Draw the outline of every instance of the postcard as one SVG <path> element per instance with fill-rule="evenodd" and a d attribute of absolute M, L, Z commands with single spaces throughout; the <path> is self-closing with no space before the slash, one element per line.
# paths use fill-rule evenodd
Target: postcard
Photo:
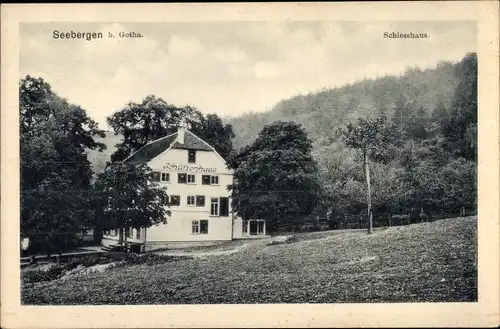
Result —
<path fill-rule="evenodd" d="M 498 112 L 499 9 L 497 2 L 454 2 L 272 3 L 2 5 L 2 243 L 2 328 L 219 327 L 475 327 L 500 325 L 499 301 Z"/>

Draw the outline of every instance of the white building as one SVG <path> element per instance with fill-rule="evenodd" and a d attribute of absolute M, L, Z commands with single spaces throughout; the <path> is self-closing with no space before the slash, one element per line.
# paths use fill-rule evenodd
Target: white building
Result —
<path fill-rule="evenodd" d="M 169 247 L 191 245 L 200 245 L 245 238 L 259 238 L 266 235 L 266 225 L 264 220 L 256 220 L 244 221 L 234 215 L 231 208 L 230 193 L 227 188 L 233 181 L 233 174 L 231 170 L 227 169 L 225 161 L 216 151 L 213 147 L 188 130 L 181 127 L 178 132 L 151 142 L 130 156 L 124 161 L 136 164 L 146 163 L 153 171 L 153 180 L 166 189 L 170 199 L 170 207 L 171 215 L 167 219 L 167 223 L 138 230 L 132 228 L 125 231 L 126 240 L 131 243 L 141 243 L 145 245 L 147 250 Z M 118 231 L 104 231 L 103 245 L 114 245 L 118 240 Z"/>

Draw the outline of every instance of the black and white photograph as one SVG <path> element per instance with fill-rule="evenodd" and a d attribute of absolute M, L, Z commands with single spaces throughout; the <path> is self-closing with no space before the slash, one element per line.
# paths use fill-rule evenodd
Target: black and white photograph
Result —
<path fill-rule="evenodd" d="M 19 234 L 20 306 L 188 305 L 225 304 L 315 304 L 478 303 L 478 256 L 478 191 L 479 135 L 478 70 L 483 61 L 478 54 L 478 22 L 470 20 L 396 20 L 378 21 L 285 19 L 281 21 L 252 20 L 224 21 L 102 21 L 20 22 L 18 26 L 18 124 L 14 133 L 19 133 Z"/>

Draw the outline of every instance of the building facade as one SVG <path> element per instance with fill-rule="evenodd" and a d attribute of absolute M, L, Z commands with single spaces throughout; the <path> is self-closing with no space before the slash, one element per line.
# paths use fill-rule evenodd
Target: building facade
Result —
<path fill-rule="evenodd" d="M 169 209 L 171 213 L 167 220 L 167 224 L 162 224 L 138 230 L 130 228 L 125 233 L 125 239 L 131 243 L 140 243 L 145 245 L 147 250 L 174 246 L 193 245 L 200 245 L 245 238 L 260 238 L 266 236 L 266 226 L 264 220 L 255 220 L 245 221 L 235 216 L 231 208 L 230 194 L 227 187 L 233 183 L 233 172 L 227 168 L 225 160 L 218 154 L 214 148 L 187 129 L 180 127 L 177 133 L 161 138 L 148 144 L 133 154 L 124 161 L 134 164 L 147 164 L 153 171 L 153 181 L 158 184 L 160 188 L 166 188 L 170 203 Z M 118 241 L 118 230 L 104 232 L 103 245 L 113 245 Z"/>

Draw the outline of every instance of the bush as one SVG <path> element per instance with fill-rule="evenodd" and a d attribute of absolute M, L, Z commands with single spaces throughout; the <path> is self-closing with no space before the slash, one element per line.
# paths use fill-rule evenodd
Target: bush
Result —
<path fill-rule="evenodd" d="M 26 283 L 32 283 L 50 281 L 54 280 L 60 277 L 66 269 L 66 267 L 61 265 L 53 265 L 48 270 L 44 270 L 40 269 L 29 271 L 22 273 L 22 281 Z"/>
<path fill-rule="evenodd" d="M 44 236 L 30 236 L 30 246 L 28 250 L 31 253 L 35 253 L 42 252 L 52 254 L 58 253 L 59 251 L 72 249 L 77 247 L 81 245 L 80 240 L 75 233 L 63 235 L 54 235 L 48 234 Z"/>
<path fill-rule="evenodd" d="M 38 269 L 24 272 L 22 274 L 23 281 L 27 283 L 32 283 L 56 280 L 66 271 L 70 271 L 80 266 L 87 267 L 87 268 L 95 265 L 112 263 L 114 262 L 119 263 L 112 267 L 122 267 L 130 265 L 144 264 L 148 266 L 162 264 L 168 262 L 172 262 L 192 258 L 185 256 L 169 256 L 153 254 L 139 254 L 119 252 L 108 252 L 108 253 L 89 255 L 74 258 L 60 264 L 55 264 L 47 270 Z"/>
<path fill-rule="evenodd" d="M 65 263 L 65 267 L 69 270 L 71 270 L 81 265 L 85 267 L 88 267 L 100 264 L 105 264 L 110 262 L 114 260 L 110 258 L 105 254 L 91 254 L 93 255 L 88 255 L 82 256 L 75 258 L 70 259 L 66 262 Z"/>
<path fill-rule="evenodd" d="M 289 244 L 301 241 L 297 235 L 293 235 L 293 236 L 284 237 L 283 239 L 271 241 L 271 242 L 267 244 L 268 246 L 277 245 Z"/>
<path fill-rule="evenodd" d="M 162 264 L 168 262 L 172 262 L 181 260 L 186 259 L 191 259 L 191 257 L 185 256 L 170 256 L 154 254 L 144 254 L 142 255 L 138 254 L 131 253 L 122 255 L 125 256 L 121 259 L 123 261 L 122 265 L 133 264 L 133 265 L 140 264 L 144 264 L 148 266 Z"/>

